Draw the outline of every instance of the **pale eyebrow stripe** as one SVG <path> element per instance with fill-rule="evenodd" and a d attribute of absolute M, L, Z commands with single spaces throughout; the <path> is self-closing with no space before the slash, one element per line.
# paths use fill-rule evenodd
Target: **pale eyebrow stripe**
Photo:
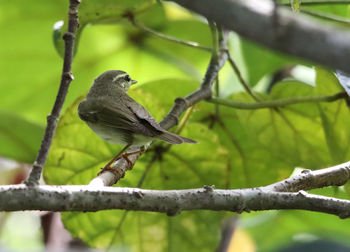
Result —
<path fill-rule="evenodd" d="M 119 75 L 118 75 L 111 80 L 114 82 L 118 79 L 119 79 L 128 75 L 126 72 L 125 74 Z"/>

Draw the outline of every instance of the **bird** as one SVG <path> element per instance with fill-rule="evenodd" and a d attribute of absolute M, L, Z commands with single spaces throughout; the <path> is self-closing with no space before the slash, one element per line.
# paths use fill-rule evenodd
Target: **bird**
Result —
<path fill-rule="evenodd" d="M 160 140 L 170 144 L 197 143 L 197 141 L 187 138 L 178 135 L 167 131 L 160 126 L 146 108 L 126 94 L 130 87 L 138 82 L 132 79 L 128 73 L 120 70 L 110 70 L 104 72 L 95 79 L 88 93 L 85 98 L 78 106 L 78 115 L 99 137 L 106 141 L 119 145 L 126 145 L 102 170 L 99 174 L 105 170 L 116 171 L 109 166 L 115 161 L 123 157 L 132 166 L 131 162 L 124 153 L 130 146 L 143 146 L 155 140 Z M 129 155 L 135 153 L 128 153 Z"/>

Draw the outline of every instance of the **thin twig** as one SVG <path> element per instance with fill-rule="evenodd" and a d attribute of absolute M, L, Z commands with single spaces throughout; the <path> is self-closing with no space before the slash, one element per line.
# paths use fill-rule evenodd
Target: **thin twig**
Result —
<path fill-rule="evenodd" d="M 322 96 L 300 97 L 288 98 L 284 99 L 268 100 L 255 103 L 251 102 L 242 102 L 219 98 L 212 98 L 206 101 L 211 103 L 218 104 L 230 107 L 237 109 L 248 110 L 252 110 L 268 108 L 278 108 L 290 105 L 305 103 L 331 102 L 339 100 L 348 98 L 346 92 L 342 92 L 334 95 L 328 96 Z"/>
<path fill-rule="evenodd" d="M 210 52 L 213 50 L 209 47 L 203 46 L 196 42 L 183 40 L 179 39 L 178 38 L 163 34 L 156 31 L 147 27 L 140 23 L 136 21 L 133 15 L 130 15 L 128 16 L 131 23 L 136 27 L 141 30 L 149 33 L 160 38 L 173 42 L 187 46 L 203 50 L 209 52 Z"/>
<path fill-rule="evenodd" d="M 223 37 L 219 42 L 218 60 L 215 60 L 215 56 L 211 58 L 210 62 L 207 69 L 206 73 L 199 89 L 188 95 L 184 98 L 178 98 L 175 100 L 175 104 L 166 116 L 160 123 L 160 124 L 164 129 L 168 129 L 177 124 L 179 116 L 189 107 L 197 103 L 202 100 L 210 98 L 212 94 L 211 88 L 214 82 L 219 71 L 225 63 L 227 59 L 226 46 L 228 37 L 228 33 L 226 31 Z"/>
<path fill-rule="evenodd" d="M 70 0 L 68 15 L 68 31 L 62 36 L 65 41 L 65 50 L 63 63 L 63 67 L 60 86 L 54 105 L 51 112 L 47 118 L 47 126 L 45 132 L 38 155 L 33 165 L 33 167 L 28 179 L 24 182 L 28 186 L 34 186 L 39 184 L 39 180 L 42 173 L 43 168 L 46 162 L 48 153 L 50 148 L 57 124 L 60 113 L 67 94 L 70 82 L 73 80 L 73 76 L 71 72 L 71 69 L 73 57 L 74 45 L 75 34 L 77 29 L 79 25 L 78 16 L 78 7 L 80 3 L 80 0 Z"/>
<path fill-rule="evenodd" d="M 319 18 L 326 20 L 340 23 L 348 25 L 350 24 L 350 20 L 345 18 L 340 17 L 335 15 L 328 14 L 315 11 L 310 10 L 300 9 L 299 11 L 302 13 Z"/>
<path fill-rule="evenodd" d="M 343 0 L 325 1 L 312 1 L 302 0 L 301 5 L 306 6 L 324 5 L 339 5 L 350 4 L 350 0 Z M 284 2 L 286 3 L 278 3 L 279 6 L 290 6 L 290 3 L 288 2 Z"/>
<path fill-rule="evenodd" d="M 251 88 L 249 84 L 246 82 L 241 73 L 237 65 L 231 56 L 229 51 L 227 49 L 228 59 L 228 60 L 235 73 L 243 87 L 250 96 L 256 101 L 261 101 L 254 93 Z"/>
<path fill-rule="evenodd" d="M 179 124 L 179 125 L 175 131 L 175 134 L 180 134 L 180 133 L 183 129 L 187 123 L 192 113 L 195 106 L 192 106 L 188 109 L 187 109 L 182 119 Z"/>

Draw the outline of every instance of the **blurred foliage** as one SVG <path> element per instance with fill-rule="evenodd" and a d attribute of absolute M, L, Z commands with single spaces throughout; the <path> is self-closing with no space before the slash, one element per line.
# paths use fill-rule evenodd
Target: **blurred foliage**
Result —
<path fill-rule="evenodd" d="M 80 10 L 80 25 L 78 49 L 73 64 L 74 81 L 72 82 L 44 172 L 45 182 L 51 184 L 87 184 L 107 161 L 119 151 L 121 147 L 102 141 L 77 117 L 76 106 L 90 87 L 94 78 L 104 71 L 111 69 L 122 69 L 140 82 L 128 93 L 136 100 L 145 106 L 158 121 L 162 119 L 172 106 L 175 98 L 189 94 L 198 88 L 210 59 L 209 53 L 158 38 L 137 29 L 129 21 L 128 16 L 133 15 L 141 23 L 162 33 L 182 39 L 194 41 L 206 46 L 211 47 L 211 34 L 206 22 L 194 15 L 170 3 L 147 0 L 99 0 L 83 1 Z M 218 188 L 240 188 L 266 185 L 288 177 L 296 167 L 316 169 L 333 165 L 350 160 L 349 108 L 345 100 L 331 103 L 320 103 L 298 104 L 277 109 L 237 110 L 221 106 L 217 115 L 215 105 L 202 102 L 196 105 L 190 118 L 180 135 L 196 139 L 201 144 L 174 146 L 159 155 L 156 150 L 168 147 L 163 143 L 155 143 L 117 185 L 136 188 L 142 176 L 146 176 L 141 188 L 158 189 L 181 189 L 214 185 Z M 20 162 L 33 162 L 39 147 L 48 114 L 54 101 L 60 80 L 62 45 L 61 35 L 66 29 L 67 0 L 47 1 L 39 0 L 26 6 L 20 0 L 1 0 L 0 5 L 0 53 L 2 73 L 0 77 L 0 156 L 11 158 Z M 102 211 L 95 213 L 65 213 L 62 218 L 66 227 L 74 237 L 78 237 L 91 246 L 100 248 L 115 247 L 126 248 L 132 251 L 212 251 L 219 245 L 221 221 L 230 213 L 203 211 L 184 212 L 173 218 L 163 214 L 119 211 Z M 238 226 L 260 251 L 271 250 L 296 240 L 303 234 L 349 243 L 348 220 L 341 220 L 329 215 L 295 211 L 271 212 L 243 214 Z M 269 86 L 273 73 L 290 65 L 311 64 L 266 49 L 232 35 L 229 47 L 244 76 L 253 87 Z M 279 81 L 273 85 L 270 93 L 258 93 L 264 100 L 321 95 L 331 95 L 344 90 L 332 71 L 317 66 L 314 71 L 316 77 L 314 86 L 292 78 Z M 220 94 L 225 94 L 225 98 L 238 101 L 255 102 L 243 89 L 228 65 L 220 72 Z M 348 12 L 346 5 L 308 6 L 309 9 L 346 17 Z M 347 195 L 342 188 L 337 191 L 327 188 L 315 192 L 347 199 Z M 60 27 L 52 28 L 58 20 L 65 20 Z M 305 8 L 301 0 L 299 10 Z M 155 162 L 150 161 L 157 154 Z"/>

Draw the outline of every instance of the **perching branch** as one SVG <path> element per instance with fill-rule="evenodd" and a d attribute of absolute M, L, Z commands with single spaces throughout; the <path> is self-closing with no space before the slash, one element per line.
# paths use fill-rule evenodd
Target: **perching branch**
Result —
<path fill-rule="evenodd" d="M 350 41 L 350 32 L 340 28 L 319 22 L 302 15 L 296 15 L 289 11 L 279 7 L 275 13 L 273 2 L 268 0 L 218 0 L 214 1 L 210 0 L 171 0 L 188 9 L 200 14 L 214 21 L 221 26 L 236 32 L 242 36 L 272 49 L 286 53 L 290 55 L 300 57 L 336 69 L 340 69 L 346 72 L 350 72 L 350 64 L 347 62 L 350 57 L 350 44 L 346 41 Z"/>
<path fill-rule="evenodd" d="M 169 129 L 178 123 L 178 119 L 183 112 L 190 107 L 202 100 L 210 98 L 212 93 L 211 89 L 214 82 L 219 71 L 227 60 L 227 53 L 226 46 L 228 37 L 228 33 L 226 31 L 223 36 L 219 41 L 218 47 L 218 52 L 215 51 L 212 55 L 207 71 L 201 85 L 199 89 L 190 94 L 184 98 L 178 98 L 175 100 L 175 104 L 171 110 L 166 116 L 159 124 L 165 129 Z M 130 169 L 128 162 L 122 158 L 110 166 L 117 171 L 114 173 L 107 170 L 102 173 L 97 177 L 92 180 L 89 185 L 102 186 L 106 186 L 115 184 L 120 178 L 122 178 L 127 170 Z M 131 164 L 134 165 L 136 161 L 142 153 L 138 153 L 133 155 L 129 156 L 129 160 L 133 163 Z M 140 147 L 132 147 L 127 153 L 140 151 Z"/>
<path fill-rule="evenodd" d="M 334 95 L 326 96 L 311 96 L 287 98 L 283 99 L 268 100 L 257 102 L 243 102 L 226 99 L 220 98 L 212 98 L 206 101 L 208 102 L 225 106 L 237 109 L 248 110 L 253 110 L 269 108 L 280 108 L 285 106 L 306 103 L 332 102 L 339 100 L 348 98 L 347 92 L 342 92 Z"/>
<path fill-rule="evenodd" d="M 70 0 L 68 15 L 68 31 L 62 36 L 65 41 L 65 50 L 63 62 L 63 67 L 60 86 L 54 105 L 51 112 L 47 118 L 47 126 L 45 130 L 44 137 L 42 141 L 41 146 L 29 177 L 24 183 L 28 186 L 33 186 L 38 185 L 39 180 L 42 173 L 43 168 L 46 162 L 47 156 L 50 148 L 57 124 L 60 113 L 67 94 L 70 82 L 73 80 L 73 76 L 71 72 L 72 60 L 73 60 L 74 46 L 75 33 L 79 25 L 78 16 L 78 7 L 80 3 L 80 0 Z"/>

